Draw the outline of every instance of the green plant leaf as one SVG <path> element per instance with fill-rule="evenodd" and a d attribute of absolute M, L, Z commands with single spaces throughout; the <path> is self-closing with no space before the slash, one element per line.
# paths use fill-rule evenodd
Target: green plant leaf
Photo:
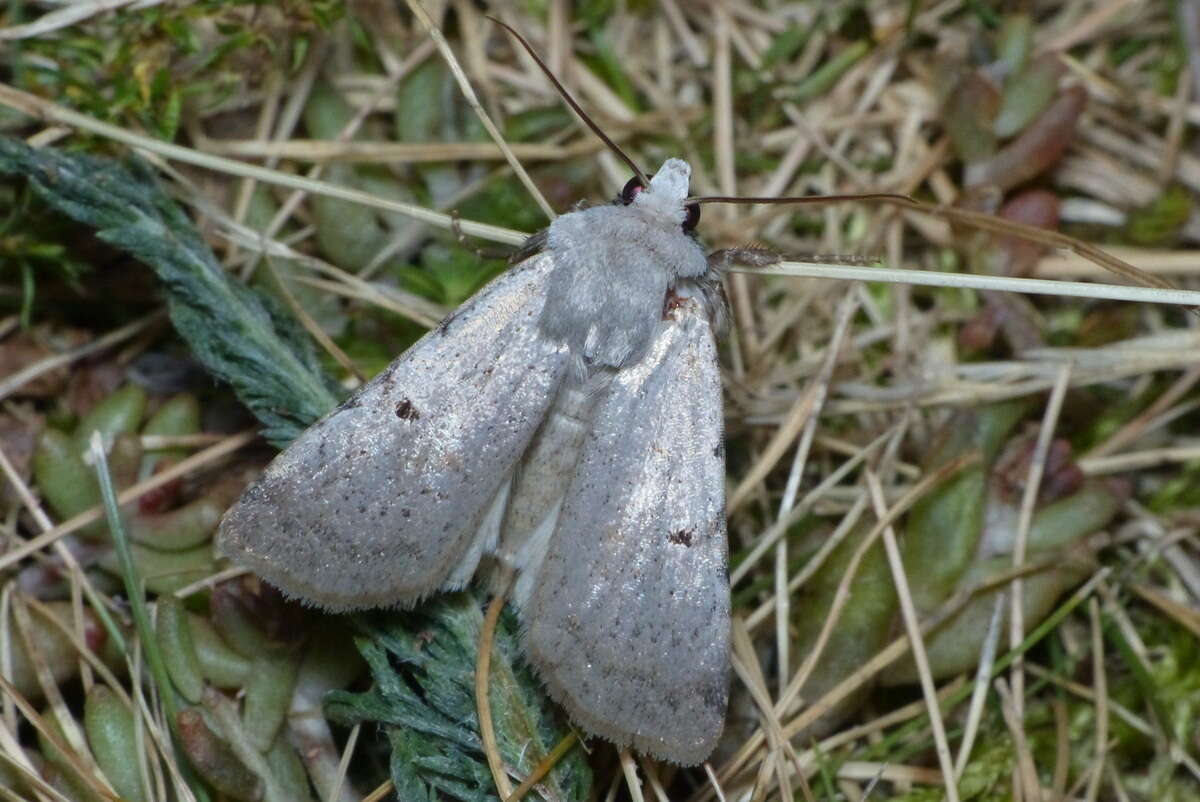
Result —
<path fill-rule="evenodd" d="M 442 596 L 411 611 L 361 616 L 358 620 L 366 636 L 356 641 L 375 678 L 374 688 L 364 693 L 333 692 L 328 698 L 327 711 L 331 718 L 349 724 L 372 720 L 382 723 L 392 745 L 391 772 L 400 799 L 422 800 L 449 797 L 464 800 L 495 800 L 495 789 L 479 739 L 474 683 L 477 646 L 483 621 L 481 598 L 468 592 Z M 569 731 L 555 717 L 531 671 L 521 662 L 516 615 L 504 614 L 497 628 L 489 680 L 489 693 L 498 745 L 504 764 L 527 776 Z M 542 782 L 552 800 L 580 800 L 588 798 L 592 779 L 581 749 L 572 749 Z"/>
<path fill-rule="evenodd" d="M 166 290 L 172 323 L 209 370 L 228 383 L 265 426 L 264 435 L 276 444 L 284 444 L 336 405 L 339 395 L 335 384 L 323 373 L 305 332 L 275 301 L 229 278 L 188 218 L 157 184 L 149 170 L 136 161 L 124 166 L 114 161 L 47 148 L 34 149 L 15 139 L 0 137 L 0 173 L 23 176 L 49 205 L 79 222 L 96 228 L 98 237 L 129 253 L 156 271 Z"/>

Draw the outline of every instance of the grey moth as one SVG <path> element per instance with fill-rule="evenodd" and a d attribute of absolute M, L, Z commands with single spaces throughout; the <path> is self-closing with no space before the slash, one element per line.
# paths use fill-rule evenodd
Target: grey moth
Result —
<path fill-rule="evenodd" d="M 512 595 L 523 624 L 523 647 L 550 693 L 582 728 L 613 742 L 675 763 L 698 764 L 711 753 L 723 728 L 730 673 L 730 605 L 727 573 L 722 396 L 716 344 L 727 317 L 716 261 L 708 259 L 693 234 L 699 206 L 687 203 L 690 166 L 669 158 L 649 182 L 631 180 L 617 202 L 564 213 L 527 244 L 521 259 L 284 451 L 224 517 L 217 548 L 289 594 L 331 611 L 409 605 L 438 591 L 464 587 L 482 564 L 509 567 L 517 573 Z"/>

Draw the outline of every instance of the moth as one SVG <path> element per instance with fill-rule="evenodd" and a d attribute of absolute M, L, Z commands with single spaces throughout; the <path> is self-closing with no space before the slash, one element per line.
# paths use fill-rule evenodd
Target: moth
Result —
<path fill-rule="evenodd" d="M 523 621 L 523 648 L 552 695 L 583 728 L 614 742 L 679 764 L 695 764 L 709 756 L 722 730 L 729 682 L 730 601 L 727 581 L 722 394 L 716 343 L 728 320 L 719 275 L 693 234 L 700 208 L 687 200 L 690 166 L 672 157 L 647 181 L 635 176 L 616 202 L 564 213 L 525 246 L 523 257 L 284 451 L 226 515 L 220 527 L 218 549 L 287 593 L 334 611 L 411 604 L 432 593 L 465 586 L 486 554 L 517 571 L 513 597 Z"/>

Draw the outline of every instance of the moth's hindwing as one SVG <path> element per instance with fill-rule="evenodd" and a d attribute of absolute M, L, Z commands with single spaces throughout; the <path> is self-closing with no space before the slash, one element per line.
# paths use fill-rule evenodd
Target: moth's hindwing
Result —
<path fill-rule="evenodd" d="M 722 395 L 716 349 L 708 319 L 693 299 L 662 323 L 644 360 L 619 371 L 597 408 L 546 557 L 535 580 L 526 621 L 526 649 L 551 692 L 583 727 L 617 743 L 682 764 L 697 764 L 710 754 L 722 729 L 728 693 L 730 608 L 726 556 Z"/>
<path fill-rule="evenodd" d="M 222 520 L 217 548 L 290 594 L 336 611 L 410 602 L 444 585 L 468 549 L 490 504 L 511 473 L 553 400 L 567 363 L 565 349 L 542 336 L 537 325 L 553 260 L 546 253 L 529 259 L 493 281 L 447 321 L 427 335 L 344 404 L 309 429 L 281 454 Z"/>

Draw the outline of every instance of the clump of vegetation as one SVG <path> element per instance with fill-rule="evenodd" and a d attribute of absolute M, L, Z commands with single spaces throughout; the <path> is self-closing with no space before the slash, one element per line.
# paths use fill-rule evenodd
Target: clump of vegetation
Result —
<path fill-rule="evenodd" d="M 547 221 L 486 134 L 423 26 L 408 10 L 378 3 L 205 1 L 83 9 L 10 3 L 0 19 L 0 102 L 0 131 L 0 449 L 10 481 L 0 496 L 7 549 L 0 557 L 1 787 L 48 798 L 358 800 L 392 791 L 399 799 L 498 799 L 489 755 L 518 782 L 544 770 L 530 797 L 584 800 L 628 783 L 630 797 L 975 800 L 1054 798 L 1190 800 L 1200 788 L 1196 718 L 1199 697 L 1194 338 L 1186 312 L 1168 307 L 892 285 L 861 287 L 770 274 L 729 278 L 736 332 L 725 347 L 730 544 L 738 669 L 725 737 L 707 772 L 619 756 L 598 740 L 585 752 L 521 658 L 512 614 L 500 616 L 489 678 L 496 744 L 480 736 L 474 680 L 486 594 L 480 589 L 430 599 L 413 610 L 334 618 L 295 604 L 213 555 L 211 537 L 221 513 L 263 462 L 505 267 L 504 254 L 480 253 L 483 235 L 510 242 Z M 892 192 L 1102 242 L 1136 265 L 1186 276 L 1197 229 L 1186 75 L 1200 56 L 1188 5 L 1130 11 L 1057 0 L 1020 14 L 984 6 L 795 3 L 774 9 L 599 2 L 488 7 L 522 30 L 608 132 L 648 170 L 670 155 L 692 162 L 696 194 Z M 815 253 L 1001 276 L 1108 278 L 1079 256 L 913 211 L 844 203 L 820 209 L 706 207 L 701 231 L 713 249 L 761 241 L 790 257 Z M 628 177 L 556 98 L 532 63 L 470 3 L 430 10 L 488 111 L 552 208 L 609 197 Z M 59 105 L 141 137 L 136 155 L 86 119 L 57 128 Z M 363 193 L 374 207 L 299 177 Z M 886 555 L 893 537 L 905 582 Z M 443 231 L 437 212 L 463 221 Z"/>

